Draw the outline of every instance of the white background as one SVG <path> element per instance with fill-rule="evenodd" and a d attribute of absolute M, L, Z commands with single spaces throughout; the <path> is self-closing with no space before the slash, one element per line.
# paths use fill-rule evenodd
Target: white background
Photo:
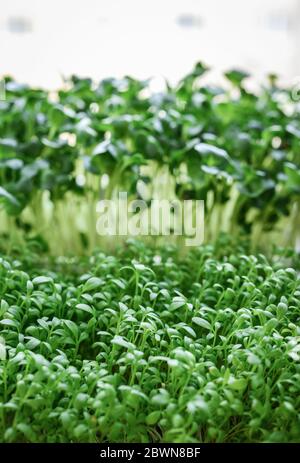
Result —
<path fill-rule="evenodd" d="M 244 68 L 260 79 L 268 72 L 278 72 L 284 78 L 291 79 L 300 75 L 300 0 L 12 0 L 0 0 L 0 75 L 10 74 L 20 81 L 52 88 L 58 87 L 61 83 L 61 75 L 67 76 L 73 73 L 98 79 L 104 77 L 130 74 L 136 77 L 163 76 L 174 82 L 190 70 L 196 61 L 202 60 L 214 69 L 211 79 L 217 79 L 221 71 L 234 66 Z"/>

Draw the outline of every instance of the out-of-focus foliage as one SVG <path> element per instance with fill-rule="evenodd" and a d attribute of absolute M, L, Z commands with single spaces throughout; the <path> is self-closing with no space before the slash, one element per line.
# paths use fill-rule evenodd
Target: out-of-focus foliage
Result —
<path fill-rule="evenodd" d="M 236 234 L 250 234 L 254 243 L 275 239 L 274 234 L 284 235 L 282 243 L 294 244 L 300 219 L 300 120 L 299 105 L 293 101 L 291 89 L 279 88 L 273 75 L 255 94 L 247 90 L 247 74 L 237 70 L 225 73 L 228 83 L 224 88 L 202 85 L 202 76 L 207 70 L 203 64 L 199 63 L 175 88 L 167 84 L 164 91 L 156 93 L 150 91 L 150 81 L 140 81 L 130 77 L 105 79 L 96 85 L 91 79 L 84 79 L 74 76 L 55 94 L 16 83 L 12 79 L 6 78 L 6 100 L 0 102 L 0 204 L 5 212 L 1 214 L 0 232 L 18 239 L 38 236 L 46 244 L 56 234 L 61 237 L 62 251 L 77 251 L 94 246 L 97 241 L 95 234 L 95 204 L 101 198 L 110 198 L 118 191 L 127 191 L 132 198 L 149 198 L 160 195 L 182 199 L 203 199 L 206 207 L 206 239 L 215 239 L 221 230 Z M 159 178 L 164 178 L 165 188 L 161 189 Z M 72 238 L 66 229 L 66 221 L 72 231 Z"/>

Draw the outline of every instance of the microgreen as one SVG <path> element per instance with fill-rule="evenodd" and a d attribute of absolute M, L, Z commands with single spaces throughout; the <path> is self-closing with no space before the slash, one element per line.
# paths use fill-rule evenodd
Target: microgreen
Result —
<path fill-rule="evenodd" d="M 293 100 L 291 89 L 279 87 L 275 75 L 255 92 L 247 90 L 248 73 L 235 69 L 224 73 L 228 83 L 224 88 L 208 86 L 203 83 L 202 76 L 209 69 L 199 62 L 193 70 L 175 86 L 167 85 L 161 93 L 150 92 L 150 81 L 141 81 L 128 77 L 121 79 L 105 79 L 98 83 L 73 76 L 57 94 L 54 100 L 52 93 L 16 83 L 10 78 L 6 78 L 6 100 L 0 103 L 0 236 L 9 236 L 12 244 L 37 239 L 44 248 L 49 248 L 54 255 L 90 253 L 102 240 L 96 233 L 96 204 L 99 199 L 109 199 L 119 191 L 125 191 L 133 198 L 162 195 L 166 199 L 176 196 L 180 199 L 200 199 L 205 201 L 205 236 L 208 242 L 217 238 L 221 230 L 238 236 L 245 233 L 251 236 L 253 246 L 275 244 L 294 246 L 298 238 L 300 198 L 300 167 L 299 148 L 300 128 L 299 105 Z"/>
<path fill-rule="evenodd" d="M 207 245 L 181 256 L 171 247 L 152 249 L 139 242 L 129 241 L 125 247 L 112 256 L 97 251 L 88 259 L 73 259 L 65 263 L 63 272 L 59 258 L 43 268 L 43 263 L 28 255 L 26 260 L 0 258 L 0 435 L 3 442 L 256 442 L 299 441 L 300 330 L 300 282 L 296 271 L 275 258 L 269 261 L 262 255 L 252 255 L 237 247 L 230 252 L 225 242 L 215 246 Z M 79 266 L 80 272 L 72 271 Z"/>
<path fill-rule="evenodd" d="M 299 105 L 293 98 L 291 89 L 279 87 L 275 75 L 253 93 L 247 86 L 248 73 L 235 69 L 225 73 L 226 84 L 222 87 L 207 86 L 201 78 L 208 68 L 200 63 L 178 83 L 153 94 L 149 82 L 130 77 L 105 79 L 97 83 L 73 75 L 56 94 L 6 79 L 6 100 L 0 102 L 0 442 L 300 442 L 300 303 L 299 256 L 294 248 L 299 245 L 300 211 Z M 125 191 L 130 199 L 190 199 L 205 200 L 205 245 L 188 250 L 172 246 L 164 239 L 138 241 L 128 240 L 119 248 L 117 238 L 105 240 L 96 234 L 97 206 L 99 199 L 111 199 Z"/>

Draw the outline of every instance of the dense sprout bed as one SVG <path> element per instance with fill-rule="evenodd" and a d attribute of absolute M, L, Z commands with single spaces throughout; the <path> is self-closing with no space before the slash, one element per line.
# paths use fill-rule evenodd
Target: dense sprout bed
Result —
<path fill-rule="evenodd" d="M 273 74 L 257 91 L 249 90 L 247 74 L 237 70 L 226 73 L 223 87 L 208 86 L 202 78 L 208 68 L 200 63 L 173 88 L 167 83 L 161 92 L 152 92 L 151 81 L 140 81 L 130 77 L 105 79 L 98 83 L 72 76 L 58 92 L 35 89 L 6 78 L 6 100 L 0 102 L 0 442 L 300 442 L 300 306 L 299 255 L 289 249 L 299 248 L 300 210 L 300 120 L 299 103 L 293 99 L 293 89 L 281 87 Z M 176 237 L 177 250 L 167 244 L 170 237 L 145 238 L 144 242 L 130 241 L 118 250 L 118 238 L 105 240 L 96 233 L 98 200 L 117 198 L 119 192 L 127 192 L 129 200 L 142 199 L 148 204 L 154 199 L 205 200 L 205 241 L 213 244 L 187 251 Z"/>
<path fill-rule="evenodd" d="M 139 243 L 130 243 L 114 256 L 96 253 L 90 258 L 68 260 L 60 259 L 45 268 L 30 258 L 30 254 L 19 259 L 1 257 L 0 262 L 1 337 L 0 349 L 0 440 L 7 442 L 60 442 L 65 441 L 118 442 L 227 442 L 300 441 L 300 328 L 300 283 L 295 270 L 269 260 L 261 255 L 249 255 L 240 250 L 233 252 L 211 246 L 204 246 L 181 257 L 170 247 L 155 251 Z"/>

